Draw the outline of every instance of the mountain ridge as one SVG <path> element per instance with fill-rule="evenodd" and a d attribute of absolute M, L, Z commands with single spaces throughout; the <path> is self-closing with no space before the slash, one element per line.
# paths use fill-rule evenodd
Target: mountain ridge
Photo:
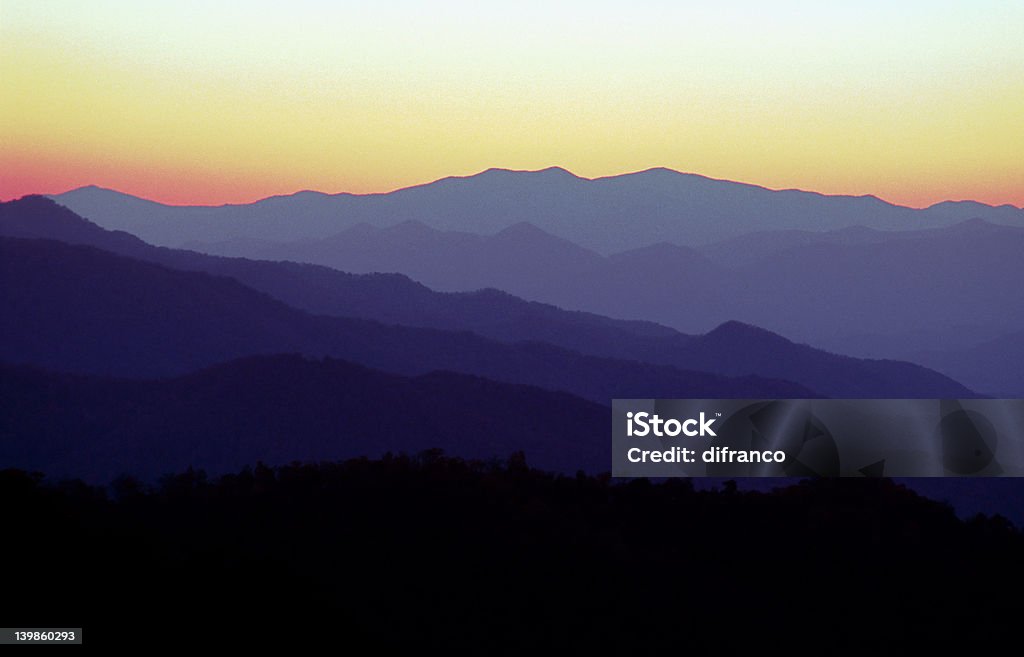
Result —
<path fill-rule="evenodd" d="M 453 292 L 492 286 L 526 299 L 617 318 L 654 321 L 688 334 L 705 332 L 732 318 L 808 343 L 841 343 L 845 336 L 896 333 L 925 327 L 946 332 L 945 342 L 955 346 L 959 329 L 950 320 L 963 317 L 1003 334 L 1024 327 L 1024 298 L 1014 280 L 1023 277 L 1024 227 L 1006 226 L 982 219 L 970 219 L 944 227 L 890 233 L 857 225 L 827 232 L 777 231 L 754 233 L 698 248 L 663 241 L 606 256 L 538 230 L 519 231 L 519 239 L 511 240 L 426 228 L 411 237 L 387 228 L 348 229 L 326 240 L 273 244 L 189 245 L 211 254 L 309 262 L 351 272 L 401 272 L 435 290 Z M 894 355 L 911 360 L 912 350 Z"/>
<path fill-rule="evenodd" d="M 0 237 L 0 310 L 0 360 L 77 373 L 136 378 L 179 375 L 220 362 L 247 356 L 292 353 L 349 360 L 374 369 L 409 376 L 445 369 L 508 383 L 519 383 L 563 391 L 606 405 L 613 398 L 634 395 L 653 398 L 704 394 L 727 397 L 814 397 L 820 395 L 797 383 L 756 376 L 729 377 L 649 363 L 595 356 L 539 342 L 499 343 L 472 332 L 392 325 L 366 319 L 310 315 L 228 277 L 201 271 L 185 271 L 110 253 L 94 247 L 69 245 L 61 242 Z"/>
<path fill-rule="evenodd" d="M 108 232 L 46 199 L 38 197 L 32 201 L 0 204 L 0 234 L 13 228 L 23 235 L 34 227 L 34 236 L 61 237 L 50 223 L 60 226 L 76 221 L 92 228 L 88 231 L 78 226 L 69 239 L 91 231 L 89 244 L 176 269 L 228 276 L 305 312 L 342 317 L 346 316 L 424 328 L 472 332 L 503 343 L 540 342 L 594 356 L 693 370 L 687 363 L 700 362 L 702 372 L 728 371 L 733 375 L 762 375 L 797 382 L 828 396 L 876 396 L 883 393 L 901 396 L 961 396 L 970 392 L 941 375 L 907 364 L 889 365 L 890 376 L 878 376 L 878 363 L 841 357 L 764 332 L 769 338 L 753 340 L 746 334 L 731 340 L 682 334 L 655 323 L 614 319 L 522 300 L 496 289 L 454 294 L 438 293 L 401 275 L 354 275 L 315 266 L 221 258 L 151 246 L 134 237 Z M 746 367 L 734 357 L 738 353 L 748 353 L 747 364 L 758 363 L 757 367 Z M 763 359 L 757 353 L 767 350 L 775 358 Z M 801 362 L 802 368 L 786 367 L 787 362 Z"/>
<path fill-rule="evenodd" d="M 326 192 L 321 190 L 303 189 L 288 193 L 271 195 L 244 202 L 213 204 L 175 204 L 158 201 L 110 187 L 94 184 L 81 185 L 56 194 L 43 194 L 51 198 L 82 191 L 96 191 L 107 192 L 169 207 L 194 207 L 217 208 L 250 205 L 276 199 L 284 199 L 304 195 L 324 197 L 357 196 L 378 196 L 431 185 L 439 182 L 453 180 L 465 180 L 496 173 L 527 174 L 544 174 L 552 172 L 560 172 L 574 179 L 591 182 L 611 180 L 647 174 L 668 174 L 737 185 L 773 192 L 809 194 L 829 198 L 871 199 L 885 204 L 909 209 L 926 210 L 943 206 L 955 206 L 968 205 L 991 209 L 1024 210 L 1024 207 L 1009 203 L 993 204 L 971 199 L 946 199 L 920 207 L 909 206 L 884 199 L 872 193 L 860 194 L 828 193 L 796 187 L 772 187 L 755 183 L 716 177 L 662 166 L 656 166 L 638 170 L 593 177 L 581 176 L 562 166 L 551 166 L 539 169 L 515 169 L 503 167 L 490 167 L 473 174 L 445 176 L 428 181 L 398 187 L 390 190 L 359 193 L 346 191 Z"/>
<path fill-rule="evenodd" d="M 126 230 L 156 245 L 179 246 L 190 241 L 219 241 L 242 237 L 277 240 L 322 238 L 360 222 L 384 226 L 415 218 L 435 228 L 491 235 L 519 221 L 529 221 L 546 232 L 604 254 L 664 241 L 688 245 L 704 244 L 766 228 L 827 230 L 859 223 L 894 230 L 946 225 L 978 215 L 1003 224 L 1024 225 L 1024 210 L 980 204 L 948 204 L 918 210 L 867 196 L 829 195 L 799 190 L 774 190 L 760 186 L 659 169 L 588 179 L 561 170 L 519 171 L 492 169 L 470 176 L 448 177 L 387 192 L 276 196 L 251 203 L 214 206 L 171 206 L 94 188 L 81 188 L 51 197 L 106 228 Z"/>

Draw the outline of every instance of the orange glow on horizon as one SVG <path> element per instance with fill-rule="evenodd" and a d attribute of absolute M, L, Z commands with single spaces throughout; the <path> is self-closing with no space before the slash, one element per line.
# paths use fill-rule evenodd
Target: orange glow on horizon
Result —
<path fill-rule="evenodd" d="M 86 186 L 93 185 L 169 205 L 203 205 L 246 204 L 274 196 L 286 196 L 302 191 L 363 194 L 384 193 L 432 182 L 448 176 L 470 176 L 492 167 L 485 167 L 448 174 L 436 174 L 416 179 L 381 181 L 349 179 L 346 184 L 335 185 L 304 183 L 300 180 L 283 182 L 270 176 L 263 179 L 238 179 L 211 171 L 199 176 L 193 170 L 118 168 L 112 165 L 98 166 L 94 163 L 54 160 L 43 160 L 25 165 L 0 156 L 0 201 L 8 201 L 30 194 L 54 195 Z M 817 188 L 785 181 L 771 183 L 713 175 L 709 177 L 756 185 L 776 190 L 795 189 L 833 195 L 873 195 L 889 202 L 914 208 L 924 208 L 943 201 L 973 200 L 995 206 L 1007 204 L 1024 209 L 1024 180 L 1006 182 L 1003 187 L 996 181 L 987 183 L 979 181 L 970 193 L 955 194 L 936 186 L 912 189 L 896 183 L 888 193 L 870 187 L 842 186 Z M 632 173 L 654 167 L 641 168 L 588 175 L 573 171 L 575 175 L 589 179 Z M 499 167 L 517 170 L 537 170 L 560 164 L 529 167 Z M 697 171 L 688 171 L 702 175 L 708 175 Z"/>
<path fill-rule="evenodd" d="M 870 195 L 914 208 L 954 199 L 1024 206 L 1024 39 L 1024 4 L 956 0 L 939 7 L 927 2 L 808 3 L 797 0 L 699 2 L 642 0 L 630 7 L 604 2 L 436 3 L 385 2 L 356 11 L 330 3 L 296 3 L 162 2 L 2 0 L 0 18 L 0 199 L 95 185 L 170 204 L 244 203 L 303 190 L 362 193 L 383 192 L 496 167 L 526 171 L 559 165 L 586 179 L 662 167 L 777 189 L 800 189 L 828 194 Z"/>

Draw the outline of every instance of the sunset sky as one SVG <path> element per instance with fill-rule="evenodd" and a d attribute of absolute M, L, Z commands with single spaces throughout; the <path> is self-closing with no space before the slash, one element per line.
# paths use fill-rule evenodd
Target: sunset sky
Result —
<path fill-rule="evenodd" d="M 387 190 L 492 167 L 535 169 L 558 165 L 588 178 L 660 166 L 773 187 L 876 196 L 917 207 L 951 198 L 1024 205 L 1024 1 L 958 1 L 560 2 L 193 2 L 0 0 L 0 199 L 95 184 L 170 203 L 245 202 L 304 189 L 363 192 Z"/>

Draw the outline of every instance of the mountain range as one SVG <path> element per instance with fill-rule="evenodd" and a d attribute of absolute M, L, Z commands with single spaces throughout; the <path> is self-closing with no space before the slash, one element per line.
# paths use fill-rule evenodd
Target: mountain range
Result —
<path fill-rule="evenodd" d="M 80 190 L 56 202 L 36 195 L 0 205 L 0 380 L 3 423 L 0 463 L 104 480 L 124 471 L 147 477 L 191 466 L 224 472 L 254 461 L 324 460 L 439 447 L 464 458 L 487 458 L 524 450 L 533 464 L 563 472 L 607 468 L 607 405 L 612 398 L 963 397 L 1023 389 L 1021 260 L 1024 230 L 1014 225 L 1014 209 L 960 204 L 915 211 L 876 201 L 776 192 L 660 171 L 589 182 L 556 169 L 529 175 L 498 171 L 377 197 L 299 195 L 236 208 L 170 208 L 97 190 Z M 682 239 L 657 211 L 636 222 L 640 242 L 579 224 L 582 215 L 541 213 L 538 204 L 550 193 L 566 203 L 602 197 L 606 214 L 588 214 L 596 227 L 623 208 L 639 182 L 650 200 L 712 198 L 723 212 L 740 212 L 742 196 L 796 213 L 789 229 L 760 231 L 737 214 L 715 239 Z M 908 346 L 886 337 L 927 332 L 934 340 L 910 345 L 918 363 L 842 356 L 785 338 L 775 330 L 805 342 L 833 345 L 867 336 L 901 355 Z M 853 208 L 865 226 L 846 225 L 842 209 L 810 227 L 801 211 L 818 205 Z M 323 208 L 338 202 L 366 209 L 384 203 L 390 219 L 327 212 Z M 935 349 L 960 323 L 981 327 L 955 349 Z M 204 252 L 146 243 L 166 230 Z M 507 209 L 465 231 L 467 198 L 483 213 Z M 449 208 L 431 217 L 402 215 L 409 196 L 423 208 Z M 64 206 L 98 198 L 94 223 Z M 509 210 L 522 194 L 531 199 L 531 222 Z M 132 207 L 133 218 L 109 209 L 111 197 Z M 575 241 L 570 226 L 595 239 Z M 682 222 L 700 233 L 701 220 Z"/>
<path fill-rule="evenodd" d="M 351 272 L 399 272 L 440 291 L 467 291 L 490 286 L 524 298 L 613 317 L 655 321 L 685 332 L 704 332 L 725 321 L 739 320 L 813 342 L 817 336 L 897 333 L 920 327 L 942 327 L 953 333 L 970 322 L 1009 332 L 1024 327 L 1024 289 L 1015 282 L 1024 278 L 1024 229 L 975 220 L 940 229 L 886 233 L 865 229 L 736 238 L 727 244 L 696 248 L 663 243 L 603 256 L 526 224 L 517 224 L 491 236 L 441 231 L 413 222 L 383 229 L 362 225 L 322 240 L 244 248 L 236 243 L 191 246 L 207 252 L 264 259 L 313 263 Z M 732 263 L 730 253 L 743 254 Z"/>
<path fill-rule="evenodd" d="M 774 191 L 762 187 L 662 169 L 587 180 L 558 167 L 537 171 L 488 170 L 468 177 L 452 177 L 387 193 L 362 195 L 307 192 L 265 199 L 251 204 L 210 207 L 168 206 L 97 187 L 86 187 L 55 196 L 60 203 L 104 227 L 128 231 L 155 245 L 180 246 L 190 241 L 215 242 L 242 238 L 277 242 L 328 237 L 360 223 L 386 228 L 408 221 L 418 221 L 440 230 L 493 234 L 522 221 L 532 223 L 544 231 L 603 254 L 664 242 L 698 245 L 763 230 L 834 230 L 858 225 L 892 231 L 940 227 L 975 218 L 1008 225 L 1024 226 L 1024 210 L 1010 206 L 995 207 L 973 202 L 943 202 L 921 210 L 891 204 L 871 196 L 831 196 L 795 190 Z"/>
<path fill-rule="evenodd" d="M 602 403 L 623 396 L 795 397 L 816 396 L 808 388 L 792 383 L 756 377 L 732 378 L 663 366 L 591 356 L 541 343 L 501 343 L 470 333 L 391 325 L 363 319 L 317 316 L 300 311 L 226 277 L 173 269 L 91 248 L 47 240 L 0 238 L 0 360 L 34 365 L 67 372 L 137 378 L 175 376 L 244 356 L 290 353 L 343 359 L 392 373 L 416 375 L 437 371 L 456 371 L 512 383 L 522 383 L 567 392 Z"/>
<path fill-rule="evenodd" d="M 171 275 L 161 268 L 225 276 L 307 313 L 450 331 L 468 331 L 496 342 L 491 349 L 539 349 L 538 342 L 604 359 L 638 362 L 729 377 L 755 376 L 795 382 L 816 393 L 839 397 L 887 396 L 965 396 L 969 391 L 945 377 L 909 363 L 848 358 L 796 344 L 770 332 L 731 321 L 704 335 L 687 335 L 650 322 L 623 321 L 522 300 L 495 290 L 453 294 L 438 293 L 399 275 L 353 275 L 318 266 L 220 257 L 151 246 L 126 233 L 107 231 L 42 197 L 30 197 L 0 206 L 0 235 L 21 238 L 48 238 L 100 248 L 110 252 L 160 265 L 138 276 Z M 339 355 L 362 362 L 361 356 L 341 347 L 309 328 L 305 340 L 284 339 L 284 329 L 275 333 L 285 349 L 303 353 Z M 237 319 L 247 325 L 223 358 L 273 351 L 274 337 L 251 337 L 251 329 L 262 322 Z M 256 307 L 254 317 L 279 316 L 282 308 L 264 309 L 265 300 L 250 294 L 246 301 L 236 300 L 229 308 Z M 158 368 L 100 370 L 100 374 L 159 375 L 169 371 Z M 296 325 L 330 322 L 300 313 L 293 321 Z M 503 371 L 496 378 L 544 385 L 544 379 L 518 379 Z M 396 363 L 382 360 L 367 364 L 403 372 Z M 248 335 L 254 341 L 249 347 L 239 347 L 241 338 Z M 95 268 L 126 266 L 121 259 Z M 217 361 L 212 354 L 191 367 Z M 57 368 L 59 357 L 40 363 Z M 466 371 L 483 374 L 478 363 Z M 53 297 L 54 291 L 42 291 L 40 297 Z M 101 253 L 90 253 L 90 257 L 104 260 Z M 195 336 L 198 342 L 209 342 L 200 335 Z M 100 366 L 102 356 L 89 367 Z M 187 289 L 192 281 L 178 283 Z M 588 396 L 575 386 L 572 391 Z"/>
<path fill-rule="evenodd" d="M 995 358 L 996 368 L 973 366 L 968 352 L 983 344 L 1012 346 L 1012 337 L 1024 329 L 1024 248 L 1024 228 L 999 225 L 976 219 L 942 228 L 897 232 L 855 227 L 823 232 L 791 231 L 756 233 L 697 248 L 662 243 L 605 256 L 548 234 L 529 224 L 516 224 L 492 236 L 437 230 L 416 222 L 384 228 L 360 225 L 326 239 L 298 241 L 286 244 L 228 242 L 193 246 L 207 252 L 319 264 L 354 272 L 401 272 L 435 289 L 453 291 L 493 287 L 527 299 L 618 318 L 654 321 L 686 333 L 701 333 L 734 319 L 841 353 L 923 362 L 990 394 L 1013 396 L 1024 394 L 1015 374 L 1024 364 L 1011 348 Z"/>

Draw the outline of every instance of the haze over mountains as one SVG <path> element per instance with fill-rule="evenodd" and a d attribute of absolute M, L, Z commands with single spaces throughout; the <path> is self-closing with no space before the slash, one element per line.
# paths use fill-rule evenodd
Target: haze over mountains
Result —
<path fill-rule="evenodd" d="M 494 287 L 525 298 L 614 317 L 656 321 L 686 332 L 703 332 L 735 318 L 812 342 L 820 336 L 899 333 L 915 326 L 942 327 L 959 331 L 961 324 L 973 323 L 1009 331 L 1024 326 L 1024 289 L 1015 282 L 1024 277 L 1024 229 L 973 220 L 945 228 L 891 233 L 856 228 L 822 233 L 758 234 L 696 249 L 664 243 L 604 256 L 549 235 L 529 224 L 517 224 L 491 236 L 439 231 L 415 222 L 384 229 L 361 225 L 324 240 L 275 245 L 249 244 L 195 245 L 198 249 L 228 255 L 314 263 L 352 272 L 401 272 L 437 290 L 462 291 Z"/>
<path fill-rule="evenodd" d="M 798 384 L 755 377 L 731 379 L 717 375 L 592 356 L 540 343 L 503 344 L 469 333 L 387 325 L 363 319 L 313 316 L 286 305 L 229 278 L 174 270 L 95 249 L 52 241 L 4 238 L 0 240 L 0 274 L 5 283 L 0 290 L 0 360 L 70 372 L 137 378 L 177 375 L 244 356 L 295 353 L 316 357 L 328 356 L 403 375 L 417 375 L 440 370 L 456 371 L 514 383 L 524 383 L 571 393 L 600 402 L 638 392 L 643 397 L 706 394 L 713 397 L 802 397 L 815 394 Z"/>
<path fill-rule="evenodd" d="M 212 207 L 172 207 L 91 186 L 54 196 L 59 202 L 104 227 L 128 231 L 155 245 L 180 246 L 188 242 L 216 242 L 241 238 L 281 242 L 328 237 L 361 223 L 384 228 L 415 220 L 439 229 L 491 235 L 517 223 L 528 222 L 547 232 L 603 254 L 666 242 L 687 245 L 703 244 L 756 231 L 789 229 L 823 231 L 859 225 L 884 230 L 907 230 L 946 226 L 974 218 L 1007 225 L 1024 225 L 1024 210 L 1008 206 L 993 207 L 974 202 L 942 203 L 920 210 L 894 205 L 873 197 L 828 196 L 795 190 L 773 191 L 765 188 L 662 169 L 588 180 L 557 167 L 533 172 L 492 169 L 473 176 L 448 178 L 388 193 L 363 195 L 305 192 L 244 205 Z"/>
<path fill-rule="evenodd" d="M 979 345 L 1024 331 L 1024 228 L 999 225 L 976 219 L 943 228 L 890 232 L 854 227 L 822 232 L 792 231 L 756 233 L 701 247 L 686 247 L 665 243 L 603 256 L 525 224 L 516 224 L 491 237 L 438 230 L 416 222 L 385 228 L 360 225 L 329 238 L 281 244 L 231 242 L 195 248 L 234 255 L 317 263 L 352 272 L 399 271 L 435 289 L 452 291 L 494 287 L 528 299 L 617 318 L 655 321 L 686 333 L 704 333 L 727 321 L 738 320 L 841 353 L 924 362 L 991 394 L 1024 395 L 1016 374 L 1024 365 L 1016 351 L 1005 350 L 1003 365 L 993 368 L 972 365 L 964 353 Z"/>
<path fill-rule="evenodd" d="M 30 197 L 0 205 L 0 359 L 7 403 L 4 459 L 12 463 L 103 478 L 124 469 L 151 475 L 192 465 L 227 470 L 254 460 L 323 459 L 440 447 L 474 459 L 524 449 L 533 463 L 562 471 L 604 467 L 601 409 L 616 397 L 958 397 L 1024 394 L 1024 260 L 1024 224 L 1017 209 L 966 203 L 911 210 L 872 199 L 774 191 L 658 170 L 588 182 L 559 169 L 528 173 L 492 170 L 476 176 L 372 196 L 302 194 L 224 208 L 173 208 L 89 187 L 52 199 Z M 474 407 L 460 430 L 444 423 L 466 404 Z M 895 360 L 860 359 L 811 347 L 822 344 L 838 352 L 880 354 Z M 207 253 L 165 246 L 184 244 Z"/>
<path fill-rule="evenodd" d="M 125 229 L 154 243 L 185 246 L 208 253 L 317 263 L 350 272 L 400 272 L 436 290 L 461 291 L 492 287 L 523 298 L 616 318 L 657 322 L 685 333 L 704 333 L 732 319 L 765 328 L 796 340 L 854 356 L 924 361 L 963 378 L 970 387 L 996 395 L 1024 395 L 1009 369 L 1021 365 L 1009 343 L 1024 327 L 1024 288 L 1015 282 L 1024 277 L 1024 209 L 965 201 L 940 203 L 922 211 L 889 204 L 872 197 L 827 196 L 810 192 L 778 191 L 659 169 L 589 181 L 556 168 L 531 173 L 491 169 L 475 176 L 451 178 L 386 194 L 365 195 L 302 193 L 235 207 L 171 207 L 96 188 L 84 188 L 55 197 L 104 227 Z M 973 365 L 966 352 L 992 342 L 1004 363 L 997 371 Z"/>
<path fill-rule="evenodd" d="M 317 266 L 217 257 L 151 246 L 125 233 L 106 231 L 41 197 L 32 197 L 0 206 L 0 236 L 56 238 L 74 244 L 85 244 L 178 270 L 227 276 L 301 310 L 323 315 L 365 319 L 416 327 L 472 332 L 504 343 L 542 342 L 585 354 L 624 361 L 635 361 L 731 377 L 758 376 L 795 382 L 820 394 L 839 397 L 964 395 L 970 393 L 951 380 L 909 363 L 845 358 L 793 343 L 761 329 L 730 322 L 703 336 L 685 335 L 653 323 L 622 321 L 525 301 L 494 290 L 457 294 L 440 294 L 398 275 L 352 275 Z M 264 317 L 281 315 L 280 307 L 265 308 L 265 299 L 242 298 L 236 290 L 222 293 L 239 297 L 227 307 L 233 310 L 251 306 L 255 321 L 235 320 L 242 324 L 224 359 L 271 350 L 275 339 L 286 349 L 302 353 L 341 355 L 364 363 L 362 355 L 344 347 L 313 329 L 307 329 L 300 340 L 277 328 L 274 337 L 251 335 Z M 125 267 L 124 260 L 106 261 L 100 254 L 74 251 L 54 261 L 69 269 L 68 258 L 89 256 L 100 262 L 93 269 Z M 141 370 L 81 370 L 100 373 L 159 375 L 168 371 L 150 365 Z M 165 280 L 169 274 L 160 269 L 139 267 L 132 280 L 159 275 Z M 218 280 L 195 293 L 197 302 L 225 284 Z M 174 312 L 192 313 L 189 325 L 201 325 L 208 320 L 193 314 L 198 304 Z M 291 321 L 297 326 L 323 321 L 299 313 Z M 29 291 L 46 277 L 23 274 Z M 509 378 L 505 371 L 496 378 L 543 384 L 543 379 Z M 376 361 L 388 370 L 405 372 L 397 362 Z M 203 282 L 179 277 L 178 285 L 203 287 Z M 64 291 L 35 290 L 36 297 L 49 298 Z M 13 243 L 15 256 L 34 244 Z M 200 329 L 195 344 L 210 341 Z M 80 274 L 68 270 L 64 278 L 76 281 Z M 124 310 L 138 316 L 145 305 Z M 142 360 L 145 349 L 168 350 L 164 347 L 148 346 L 136 357 Z M 216 362 L 216 355 L 208 355 L 199 364 Z M 89 368 L 105 362 L 101 353 Z M 116 279 L 109 284 L 120 289 L 125 283 Z M 407 366 L 423 360 L 423 356 L 413 356 Z M 75 353 L 88 354 L 91 342 Z M 104 299 L 103 293 L 92 293 L 94 299 Z M 206 345 L 211 354 L 217 354 L 214 346 Z M 189 353 L 204 352 L 195 345 Z M 171 304 L 170 298 L 155 303 Z M 171 362 L 185 355 L 174 354 Z M 569 369 L 567 377 L 579 372 Z"/>

